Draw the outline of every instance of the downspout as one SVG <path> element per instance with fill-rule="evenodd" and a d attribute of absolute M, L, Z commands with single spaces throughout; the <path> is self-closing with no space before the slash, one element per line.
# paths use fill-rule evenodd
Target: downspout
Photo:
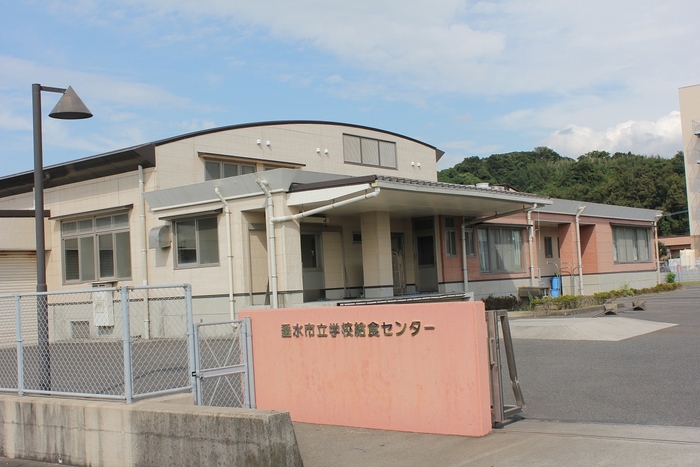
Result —
<path fill-rule="evenodd" d="M 294 220 L 320 213 L 339 207 L 359 201 L 375 197 L 379 195 L 380 191 L 380 187 L 375 187 L 373 192 L 368 193 L 339 202 L 334 202 L 328 205 L 302 212 L 297 214 L 274 218 L 272 220 L 273 223 L 289 221 L 290 220 Z"/>
<path fill-rule="evenodd" d="M 271 290 L 271 304 L 272 308 L 278 308 L 278 301 L 276 257 L 274 229 L 274 224 L 298 219 L 327 211 L 363 200 L 375 197 L 379 195 L 380 191 L 380 187 L 375 187 L 373 192 L 363 194 L 343 201 L 330 203 L 331 204 L 292 215 L 278 217 L 274 217 L 274 212 L 272 200 L 272 196 L 269 189 L 269 185 L 266 180 L 256 179 L 256 183 L 260 186 L 266 197 L 266 228 L 268 232 L 268 261 L 270 274 Z"/>
<path fill-rule="evenodd" d="M 658 228 L 657 224 L 660 219 L 663 215 L 657 215 L 653 223 L 654 229 L 654 254 L 656 265 L 657 285 L 661 283 L 660 272 L 660 260 L 659 245 L 658 232 Z"/>
<path fill-rule="evenodd" d="M 147 244 L 146 210 L 146 201 L 144 196 L 145 188 L 143 168 L 140 164 L 138 167 L 138 174 L 140 198 L 140 214 L 139 218 L 141 242 L 141 259 L 142 275 L 142 285 L 147 286 L 148 282 Z M 146 296 L 145 304 L 144 327 L 145 331 L 144 336 L 145 340 L 150 338 L 150 315 L 148 295 L 148 289 L 145 290 Z"/>
<path fill-rule="evenodd" d="M 231 221 L 231 214 L 229 204 L 221 194 L 218 187 L 214 187 L 214 191 L 224 206 L 224 210 L 226 217 L 227 245 L 227 253 L 228 257 L 227 261 L 228 265 L 229 291 L 229 303 L 230 319 L 235 320 L 234 284 L 233 281 L 233 261 L 232 244 Z"/>
<path fill-rule="evenodd" d="M 577 210 L 575 219 L 577 240 L 577 256 L 579 273 L 579 295 L 584 296 L 583 279 L 583 272 L 582 257 L 581 246 L 580 223 L 580 217 L 584 210 L 585 210 L 586 206 L 580 206 Z"/>
<path fill-rule="evenodd" d="M 466 294 L 468 291 L 468 274 L 467 265 L 466 230 L 467 225 L 463 217 L 463 221 L 461 225 L 461 232 L 462 254 L 462 263 L 463 281 L 464 293 Z"/>
<path fill-rule="evenodd" d="M 270 300 L 271 308 L 275 309 L 278 308 L 277 278 L 276 261 L 276 252 L 274 226 L 273 222 L 274 212 L 272 200 L 272 196 L 269 190 L 269 185 L 267 181 L 257 178 L 256 182 L 264 193 L 266 198 L 265 208 L 266 212 L 266 228 L 268 249 L 268 267 L 270 278 L 271 298 Z"/>
<path fill-rule="evenodd" d="M 534 225 L 532 219 L 532 211 L 539 206 L 535 203 L 527 212 L 528 235 L 529 257 L 530 282 L 530 286 L 534 287 L 535 283 L 534 260 L 533 237 L 534 239 Z"/>

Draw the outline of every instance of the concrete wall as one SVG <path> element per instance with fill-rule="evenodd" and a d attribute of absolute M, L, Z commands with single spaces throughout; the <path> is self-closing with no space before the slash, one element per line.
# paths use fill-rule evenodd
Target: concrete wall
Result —
<path fill-rule="evenodd" d="M 0 456 L 83 466 L 120 467 L 130 466 L 153 467 L 231 466 L 301 466 L 302 462 L 289 414 L 285 412 L 192 406 L 149 402 L 126 405 L 114 403 L 48 398 L 0 396 Z"/>
<path fill-rule="evenodd" d="M 258 408 L 289 410 L 292 420 L 302 422 L 404 431 L 471 436 L 483 436 L 491 431 L 487 335 L 483 302 L 452 302 L 446 303 L 381 305 L 346 307 L 320 307 L 276 310 L 245 310 L 240 315 L 251 316 L 255 365 L 256 401 Z M 351 326 L 353 336 L 331 335 L 331 324 Z M 370 336 L 369 325 L 375 323 L 378 327 L 376 336 Z M 289 325 L 293 335 L 283 337 L 283 325 Z M 356 325 L 365 326 L 363 335 L 355 335 Z M 300 326 L 301 334 L 294 336 L 294 326 Z"/>

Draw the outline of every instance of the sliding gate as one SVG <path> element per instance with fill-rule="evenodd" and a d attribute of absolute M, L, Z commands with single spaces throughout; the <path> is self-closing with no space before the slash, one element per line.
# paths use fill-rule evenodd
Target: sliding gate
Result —
<path fill-rule="evenodd" d="M 507 311 L 502 310 L 487 311 L 487 320 L 489 344 L 490 372 L 492 415 L 492 422 L 495 427 L 502 424 L 508 419 L 513 417 L 522 412 L 524 405 L 524 400 L 518 379 L 515 363 L 512 340 Z M 501 347 L 505 352 L 509 375 L 515 401 L 515 405 L 506 405 L 504 400 L 502 374 Z M 502 332 L 503 340 L 499 338 Z M 500 324 L 501 332 L 499 332 L 499 324 Z"/>
<path fill-rule="evenodd" d="M 250 318 L 245 319 L 195 325 L 195 370 L 193 374 L 196 380 L 196 392 L 195 399 L 197 405 L 225 407 L 256 408 L 254 387 L 252 345 Z"/>

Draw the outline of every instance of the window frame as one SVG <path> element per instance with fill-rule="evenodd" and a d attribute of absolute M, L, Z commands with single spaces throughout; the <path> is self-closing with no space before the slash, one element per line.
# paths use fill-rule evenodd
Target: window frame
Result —
<path fill-rule="evenodd" d="M 627 264 L 650 263 L 654 262 L 654 258 L 652 242 L 651 228 L 642 226 L 618 225 L 611 225 L 613 249 L 613 259 L 615 264 Z M 639 239 L 639 233 L 643 231 L 645 239 Z M 643 242 L 645 251 L 640 250 L 640 242 Z M 633 258 L 629 258 L 630 252 Z"/>
<path fill-rule="evenodd" d="M 257 164 L 254 162 L 249 162 L 237 160 L 226 160 L 210 158 L 203 158 L 204 174 L 204 180 L 207 181 L 223 179 L 257 172 Z M 219 177 L 211 177 L 207 168 L 207 164 L 218 164 Z M 236 167 L 236 174 L 232 175 L 224 176 L 226 166 L 232 166 Z M 244 167 L 253 168 L 252 172 L 244 172 Z"/>
<path fill-rule="evenodd" d="M 448 257 L 453 258 L 458 256 L 459 251 L 457 244 L 456 227 L 456 218 L 451 216 L 445 216 L 443 219 L 444 232 L 445 250 L 445 256 Z M 448 220 L 451 221 L 451 227 L 449 224 Z"/>
<path fill-rule="evenodd" d="M 187 269 L 207 267 L 215 267 L 220 266 L 220 254 L 218 228 L 219 220 L 219 215 L 212 216 L 195 217 L 173 220 L 172 230 L 174 234 L 173 263 L 175 269 Z M 216 261 L 210 262 L 202 262 L 202 239 L 200 223 L 208 220 L 213 220 L 215 229 L 211 229 L 216 235 L 213 243 L 216 247 Z M 195 261 L 187 262 L 181 261 L 181 247 L 180 243 L 182 234 L 178 228 L 179 224 L 184 224 L 186 223 L 194 223 L 194 237 L 193 241 L 194 243 Z M 211 252 L 206 255 L 210 256 Z M 204 239 L 205 243 L 208 240 Z"/>
<path fill-rule="evenodd" d="M 63 284 L 67 285 L 72 284 L 127 280 L 132 280 L 131 247 L 131 239 L 129 211 L 121 211 L 112 213 L 71 218 L 60 222 L 61 248 L 61 267 Z M 69 277 L 68 265 L 74 261 L 77 278 Z M 75 259 L 69 259 L 67 244 L 76 242 L 76 248 L 71 247 L 70 252 L 75 251 Z M 109 225 L 98 223 L 109 218 Z M 76 225 L 74 229 L 68 228 L 72 224 Z M 102 241 L 109 238 L 109 243 Z"/>
<path fill-rule="evenodd" d="M 343 148 L 343 159 L 346 164 L 358 165 L 385 169 L 398 170 L 398 155 L 396 142 L 344 133 L 342 136 Z M 350 154 L 350 139 L 357 138 L 357 143 L 356 147 L 358 151 L 359 161 L 352 160 L 351 156 L 356 154 Z M 369 150 L 373 143 L 376 143 L 376 163 L 372 160 L 375 156 L 374 152 Z"/>
<path fill-rule="evenodd" d="M 544 257 L 547 258 L 553 258 L 553 237 L 549 236 L 544 236 L 543 239 L 544 253 Z"/>
<path fill-rule="evenodd" d="M 481 225 L 477 230 L 480 272 L 483 274 L 506 274 L 521 273 L 526 271 L 524 245 L 524 227 L 498 226 L 489 226 Z M 507 259 L 504 254 L 510 253 L 513 260 L 517 255 L 519 265 L 511 268 L 505 262 Z M 504 235 L 510 236 L 511 243 L 497 242 Z M 518 235 L 518 245 L 512 243 L 514 232 Z M 504 251 L 512 246 L 512 252 Z M 501 254 L 500 261 L 498 254 L 501 249 Z M 499 268 L 499 261 L 503 266 Z"/>

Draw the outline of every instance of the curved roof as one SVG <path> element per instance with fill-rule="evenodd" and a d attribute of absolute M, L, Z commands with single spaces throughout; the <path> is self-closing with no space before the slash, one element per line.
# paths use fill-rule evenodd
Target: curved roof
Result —
<path fill-rule="evenodd" d="M 281 120 L 238 124 L 201 130 L 121 149 L 55 165 L 44 167 L 44 187 L 49 188 L 121 173 L 131 172 L 137 169 L 139 165 L 145 168 L 156 167 L 155 147 L 185 139 L 218 132 L 247 128 L 297 124 L 331 125 L 362 129 L 378 132 L 409 140 L 435 150 L 437 161 L 445 153 L 431 145 L 410 137 L 396 133 L 366 126 L 327 121 L 303 120 Z M 34 186 L 33 171 L 29 171 L 0 178 L 0 198 L 23 193 L 31 192 Z"/>

